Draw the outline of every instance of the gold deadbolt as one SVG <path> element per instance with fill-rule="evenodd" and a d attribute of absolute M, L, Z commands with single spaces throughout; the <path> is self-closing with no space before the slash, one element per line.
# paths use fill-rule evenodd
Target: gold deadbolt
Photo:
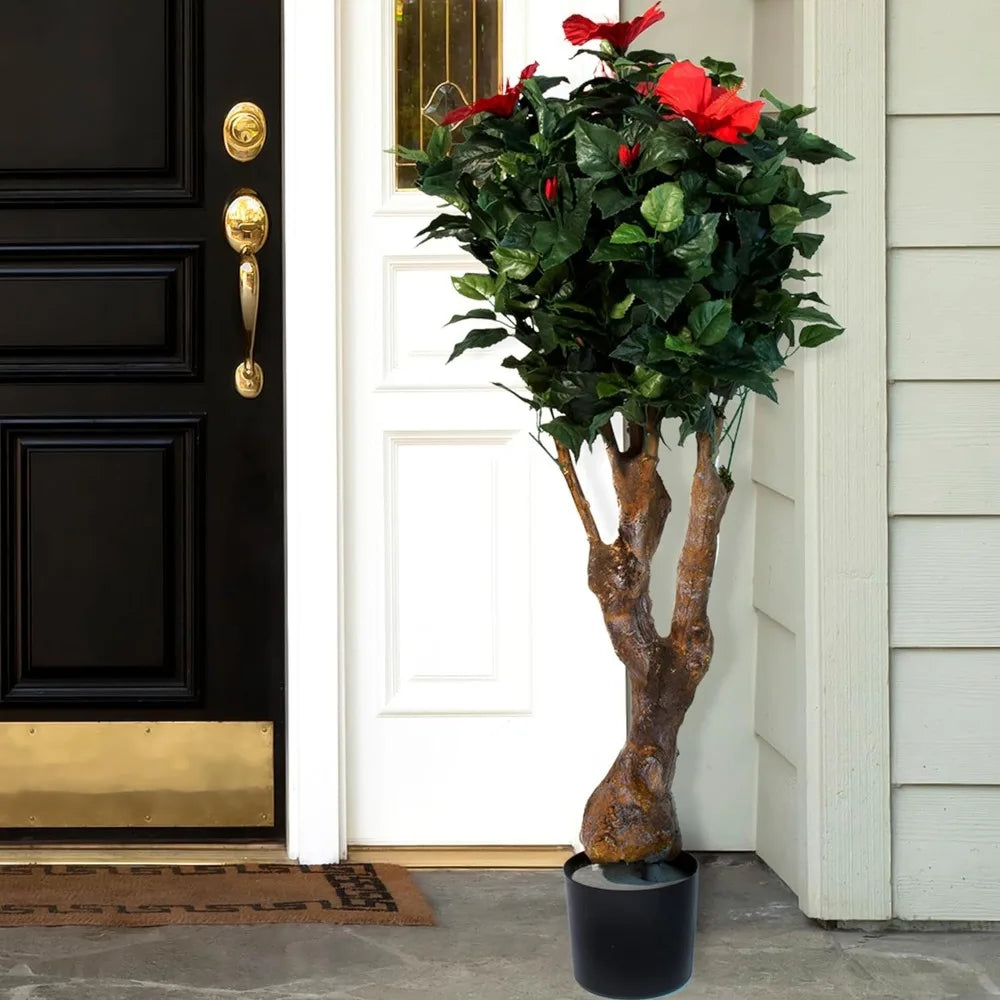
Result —
<path fill-rule="evenodd" d="M 256 255 L 266 243 L 269 224 L 267 211 L 259 196 L 252 189 L 244 188 L 237 191 L 226 207 L 223 220 L 226 237 L 230 247 L 240 255 L 238 274 L 242 320 L 247 343 L 245 360 L 238 364 L 233 374 L 236 391 L 245 398 L 255 398 L 262 392 L 264 375 L 261 367 L 254 357 L 260 290 L 260 270 Z"/>
<path fill-rule="evenodd" d="M 240 162 L 247 162 L 252 160 L 259 154 L 265 143 L 267 131 L 265 115 L 261 108 L 252 102 L 240 102 L 232 107 L 225 118 L 223 128 L 223 140 L 226 151 L 234 159 Z"/>

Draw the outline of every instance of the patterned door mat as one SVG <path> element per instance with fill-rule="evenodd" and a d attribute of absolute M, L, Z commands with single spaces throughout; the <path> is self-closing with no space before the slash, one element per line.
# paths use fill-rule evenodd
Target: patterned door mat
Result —
<path fill-rule="evenodd" d="M 405 869 L 394 865 L 352 864 L 301 866 L 292 864 L 182 865 L 0 865 L 0 926 L 53 926 L 76 925 L 119 926 L 152 926 L 178 924 L 326 923 L 347 924 L 432 925 L 435 921 L 430 906 Z"/>

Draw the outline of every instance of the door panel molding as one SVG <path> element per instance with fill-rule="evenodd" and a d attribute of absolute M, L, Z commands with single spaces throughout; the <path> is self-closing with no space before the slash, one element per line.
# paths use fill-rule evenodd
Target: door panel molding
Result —
<path fill-rule="evenodd" d="M 58 381 L 177 379 L 194 380 L 200 376 L 203 332 L 200 314 L 204 266 L 202 245 L 191 243 L 165 244 L 38 244 L 0 247 L 0 315 L 4 315 L 5 337 L 0 349 L 0 382 L 38 379 Z M 82 332 L 100 328 L 106 343 L 79 339 Z M 109 309 L 112 299 L 119 301 L 128 294 L 129 310 Z"/>
<path fill-rule="evenodd" d="M 79 93 L 51 91 L 40 110 L 35 103 L 24 121 L 6 121 L 7 137 L 21 133 L 36 163 L 18 162 L 19 151 L 6 141 L 0 151 L 0 205 L 17 203 L 88 204 L 195 203 L 203 186 L 199 172 L 203 94 L 200 64 L 202 39 L 201 6 L 194 0 L 144 0 L 143 4 L 119 6 L 119 31 L 131 40 L 136 62 L 128 68 L 137 72 L 149 61 L 150 83 L 164 77 L 169 81 L 165 98 L 155 111 L 138 96 L 130 135 L 101 131 L 102 107 L 82 105 Z M 38 38 L 22 40 L 22 58 L 9 61 L 10 80 L 0 65 L 0 86 L 6 93 L 35 88 L 30 67 L 46 65 L 44 59 L 32 57 L 31 42 L 46 47 L 52 26 L 40 8 Z M 107 53 L 89 52 L 80 44 L 73 49 L 79 61 L 75 76 L 92 79 L 92 93 L 101 89 L 93 78 L 103 66 L 113 64 Z M 64 31 L 81 33 L 98 12 L 93 11 L 96 0 L 86 5 L 66 5 Z M 67 148 L 91 162 L 83 168 L 67 169 L 62 150 Z M 164 65 L 158 68 L 150 33 L 161 27 Z M 113 94 L 116 81 L 107 69 L 100 79 Z M 135 93 L 141 94 L 142 83 L 132 83 Z M 38 147 L 46 146 L 48 161 Z M 151 116 L 162 112 L 161 123 Z"/>
<path fill-rule="evenodd" d="M 3 572 L 0 614 L 5 638 L 0 676 L 0 698 L 22 707 L 116 704 L 139 700 L 151 710 L 163 704 L 197 704 L 204 661 L 199 622 L 204 604 L 204 585 L 199 553 L 203 547 L 203 466 L 204 416 L 177 418 L 43 418 L 0 421 L 0 499 L 4 549 L 9 555 Z M 98 563 L 92 556 L 95 545 L 129 558 L 128 565 L 106 565 L 99 580 L 84 570 Z M 95 631 L 93 621 L 105 616 L 108 627 Z M 99 650 L 93 645 L 98 631 L 106 636 Z"/>

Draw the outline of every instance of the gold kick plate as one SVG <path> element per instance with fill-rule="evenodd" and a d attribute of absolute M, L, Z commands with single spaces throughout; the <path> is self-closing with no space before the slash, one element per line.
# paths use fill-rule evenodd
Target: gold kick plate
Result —
<path fill-rule="evenodd" d="M 274 822 L 274 734 L 271 722 L 170 722 L 0 723 L 0 826 L 19 828 L 84 828 L 147 827 L 154 828 L 271 827 Z"/>

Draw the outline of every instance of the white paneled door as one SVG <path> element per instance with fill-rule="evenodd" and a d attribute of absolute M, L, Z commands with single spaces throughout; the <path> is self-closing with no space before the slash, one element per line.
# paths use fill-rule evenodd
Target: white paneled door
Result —
<path fill-rule="evenodd" d="M 438 243 L 418 247 L 415 235 L 438 211 L 435 201 L 412 189 L 410 172 L 383 152 L 397 142 L 413 147 L 432 125 L 419 112 L 438 84 L 451 81 L 469 99 L 495 92 L 499 80 L 538 58 L 545 73 L 590 73 L 561 37 L 560 21 L 574 11 L 601 18 L 617 12 L 617 2 L 547 0 L 530 11 L 528 0 L 357 0 L 344 4 L 341 149 L 343 318 L 347 825 L 348 843 L 359 845 L 541 845 L 573 842 L 586 797 L 614 759 L 625 732 L 625 683 L 586 581 L 586 550 L 578 519 L 555 467 L 529 436 L 534 420 L 524 404 L 489 383 L 508 373 L 497 365 L 502 353 L 474 353 L 444 365 L 461 327 L 442 328 L 450 317 L 468 306 L 451 288 L 450 275 L 471 269 L 459 247 Z"/>

